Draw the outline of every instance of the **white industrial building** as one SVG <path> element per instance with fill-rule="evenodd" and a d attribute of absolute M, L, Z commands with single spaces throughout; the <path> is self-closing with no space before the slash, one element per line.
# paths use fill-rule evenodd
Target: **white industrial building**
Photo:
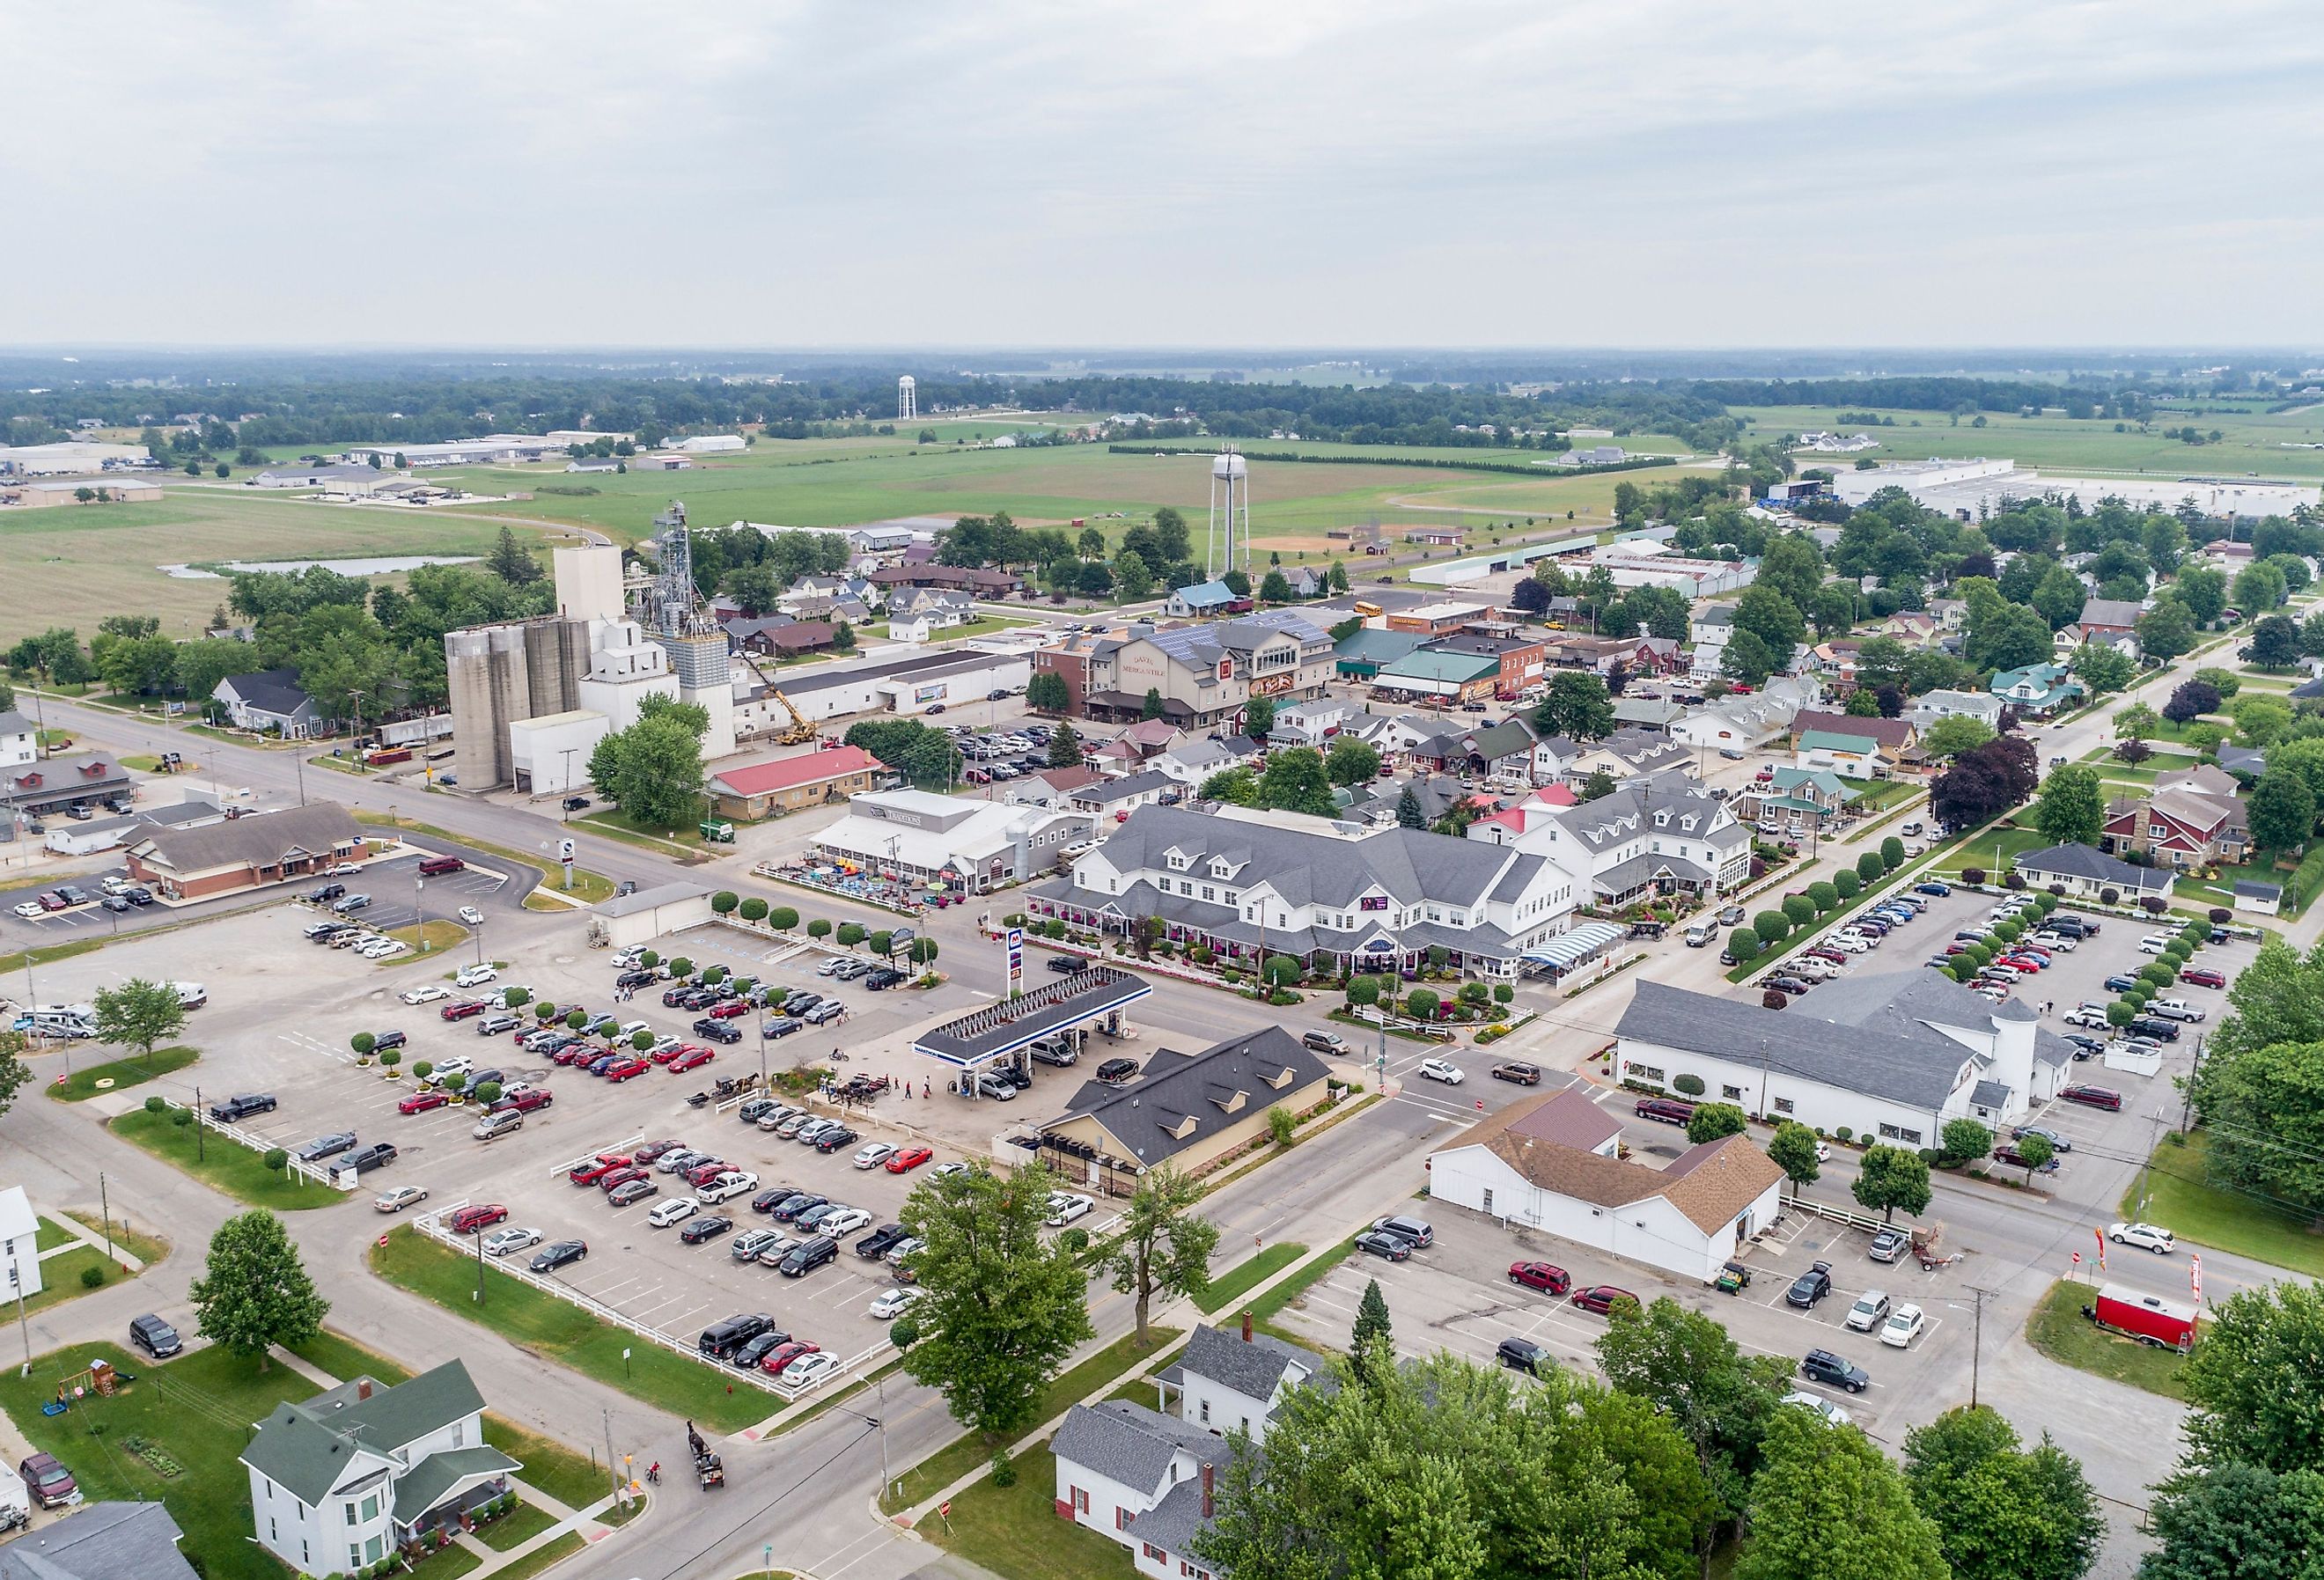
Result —
<path fill-rule="evenodd" d="M 1010 882 L 1019 882 L 1054 868 L 1066 846 L 1090 835 L 1094 820 L 1086 813 L 991 801 L 968 801 L 916 790 L 867 792 L 850 799 L 848 815 L 815 836 L 815 848 L 826 859 L 894 873 L 906 880 L 982 892 Z"/>
<path fill-rule="evenodd" d="M 150 467 L 158 464 L 144 446 L 75 440 L 40 445 L 11 447 L 0 444 L 0 475 L 28 476 L 60 476 Z"/>
<path fill-rule="evenodd" d="M 2288 516 L 2300 507 L 2316 508 L 2323 493 L 2317 485 L 2210 476 L 2084 478 L 2024 469 L 2011 459 L 1978 457 L 1903 462 L 1836 474 L 1831 487 L 1836 497 L 1853 507 L 1886 487 L 1900 487 L 1919 504 L 1968 522 L 1999 514 L 2007 500 L 2035 501 L 2052 494 L 2076 502 L 2083 511 L 2093 511 L 2107 498 L 2118 498 L 2135 508 L 2169 513 L 2190 501 L 2206 516 L 2219 519 Z"/>
<path fill-rule="evenodd" d="M 916 651 L 895 657 L 881 656 L 853 667 L 824 666 L 785 673 L 779 689 L 806 719 L 817 722 L 868 712 L 890 712 L 908 716 L 925 715 L 932 707 L 985 701 L 994 690 L 1022 692 L 1029 683 L 1032 665 L 1028 653 L 988 652 L 969 644 L 936 651 Z"/>
<path fill-rule="evenodd" d="M 523 463 L 564 457 L 567 445 L 542 436 L 492 434 L 470 439 L 430 443 L 354 445 L 341 454 L 342 461 L 368 465 L 375 457 L 383 469 L 402 464 L 415 469 L 450 466 Z"/>
<path fill-rule="evenodd" d="M 2021 1121 L 2059 1090 L 2071 1064 L 2071 1046 L 2040 1027 L 2038 1013 L 2022 1003 L 1995 1004 L 1944 976 L 1918 969 L 1847 977 L 1827 984 L 1784 1012 L 1642 980 L 1617 1027 L 1618 1075 L 1625 1080 L 1674 1092 L 1682 1076 L 1702 1081 L 1706 1101 L 1734 1103 L 1754 1116 L 1793 1119 L 1830 1134 L 1840 1131 L 1914 1149 L 1936 1146 L 1945 1122 L 1968 1116 L 1994 1128 Z"/>
<path fill-rule="evenodd" d="M 739 453 L 746 448 L 746 441 L 741 435 L 728 434 L 694 436 L 675 441 L 665 448 L 688 454 Z"/>
<path fill-rule="evenodd" d="M 519 793 L 565 795 L 583 789 L 590 783 L 589 764 L 592 752 L 612 729 L 607 715 L 593 709 L 574 709 L 510 724 L 512 783 Z"/>
<path fill-rule="evenodd" d="M 689 882 L 675 882 L 605 901 L 594 908 L 590 926 L 591 939 L 615 949 L 636 947 L 691 928 L 708 924 L 714 919 L 708 889 Z M 553 887 L 558 880 L 553 875 L 549 882 Z"/>
<path fill-rule="evenodd" d="M 1710 1282 L 1751 1238 L 1772 1224 L 1778 1215 L 1783 1171 L 1746 1135 L 1730 1135 L 1688 1149 L 1663 1169 L 1620 1159 L 1605 1131 L 1619 1128 L 1577 1088 L 1515 1103 L 1461 1134 L 1428 1160 L 1430 1201 L 1467 1209 L 1687 1279 Z"/>

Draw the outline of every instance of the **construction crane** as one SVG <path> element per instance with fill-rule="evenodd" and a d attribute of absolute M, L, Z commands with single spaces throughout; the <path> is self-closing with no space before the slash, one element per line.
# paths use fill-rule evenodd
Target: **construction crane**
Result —
<path fill-rule="evenodd" d="M 776 735 L 777 744 L 788 745 L 802 744 L 816 739 L 818 734 L 817 726 L 805 717 L 781 689 L 777 679 L 759 658 L 746 648 L 735 650 L 766 687 L 770 697 L 788 716 L 791 722 Z"/>

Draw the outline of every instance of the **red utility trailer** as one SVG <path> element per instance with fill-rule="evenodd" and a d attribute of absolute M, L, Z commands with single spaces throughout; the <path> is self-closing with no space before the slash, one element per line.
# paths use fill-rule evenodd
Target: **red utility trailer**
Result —
<path fill-rule="evenodd" d="M 2186 1351 L 2193 1346 L 2200 1320 L 2200 1307 L 2195 1302 L 2136 1292 L 2120 1285 L 2107 1284 L 2099 1289 L 2095 1305 L 2083 1309 L 2098 1326 L 2153 1345 Z"/>

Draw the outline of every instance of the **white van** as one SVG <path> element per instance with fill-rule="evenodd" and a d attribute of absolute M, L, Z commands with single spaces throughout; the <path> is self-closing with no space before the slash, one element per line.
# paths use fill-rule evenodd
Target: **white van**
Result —
<path fill-rule="evenodd" d="M 1715 935 L 1715 929 L 1709 924 L 1698 923 L 1688 926 L 1683 936 L 1685 945 L 1690 947 L 1703 947 L 1711 942 Z"/>

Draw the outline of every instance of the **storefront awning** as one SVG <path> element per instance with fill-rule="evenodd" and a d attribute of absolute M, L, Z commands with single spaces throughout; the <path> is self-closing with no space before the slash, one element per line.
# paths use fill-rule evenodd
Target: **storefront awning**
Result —
<path fill-rule="evenodd" d="M 1612 945 L 1625 934 L 1625 929 L 1612 923 L 1589 922 L 1573 929 L 1525 952 L 1522 958 L 1528 963 L 1564 971 Z"/>

